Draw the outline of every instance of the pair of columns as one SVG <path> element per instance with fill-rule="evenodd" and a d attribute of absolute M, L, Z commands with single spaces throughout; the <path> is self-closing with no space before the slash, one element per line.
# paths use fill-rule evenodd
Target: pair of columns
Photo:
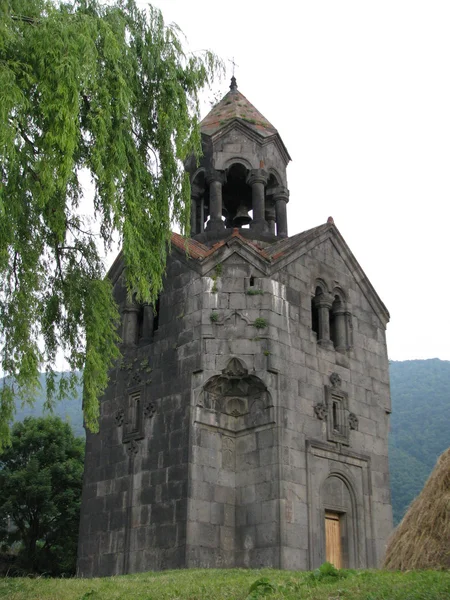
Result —
<path fill-rule="evenodd" d="M 276 224 L 278 237 L 288 237 L 286 205 L 289 199 L 289 191 L 281 185 L 273 190 L 273 196 L 275 203 L 275 215 L 270 214 L 266 221 L 265 190 L 269 175 L 264 169 L 255 169 L 249 172 L 246 183 L 252 187 L 252 203 L 253 217 L 250 227 L 256 231 L 275 233 L 275 222 Z M 225 227 L 222 217 L 223 208 L 222 189 L 226 181 L 226 176 L 222 171 L 210 170 L 206 174 L 206 180 L 209 187 L 210 203 L 210 219 L 207 226 L 208 231 L 220 231 Z M 201 233 L 204 221 L 203 206 L 201 199 L 201 189 L 193 184 L 191 199 L 192 206 L 191 213 L 191 232 Z"/>
<path fill-rule="evenodd" d="M 138 343 L 140 333 L 142 339 L 147 341 L 152 338 L 154 331 L 154 318 L 155 316 L 153 308 L 150 304 L 144 304 L 141 306 L 133 302 L 127 302 L 122 311 L 122 343 L 126 345 L 134 345 Z M 142 326 L 140 332 L 140 322 L 142 319 Z"/>
<path fill-rule="evenodd" d="M 337 300 L 331 294 L 325 293 L 316 296 L 314 300 L 315 305 L 318 311 L 318 342 L 322 347 L 334 348 L 339 351 L 344 351 L 351 345 L 350 340 L 350 330 L 351 316 L 343 301 Z M 332 320 L 333 322 L 333 333 L 330 326 Z"/>

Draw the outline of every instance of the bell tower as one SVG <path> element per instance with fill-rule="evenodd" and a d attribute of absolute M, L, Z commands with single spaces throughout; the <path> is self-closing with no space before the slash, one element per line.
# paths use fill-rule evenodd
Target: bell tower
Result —
<path fill-rule="evenodd" d="M 238 90 L 234 75 L 231 80 L 230 90 L 201 122 L 203 156 L 198 166 L 192 158 L 186 166 L 191 177 L 192 199 L 191 234 L 196 240 L 205 242 L 224 238 L 230 234 L 230 229 L 238 228 L 244 237 L 270 242 L 288 236 L 286 205 L 289 199 L 286 176 L 286 167 L 291 158 L 277 130 Z"/>
<path fill-rule="evenodd" d="M 326 560 L 342 568 L 365 568 L 379 565 L 393 524 L 389 486 L 388 439 L 390 406 L 389 371 L 385 331 L 390 316 L 332 219 L 288 238 L 286 207 L 289 197 L 285 170 L 290 157 L 276 129 L 238 90 L 234 76 L 229 91 L 201 123 L 203 155 L 198 165 L 192 157 L 186 164 L 192 188 L 191 239 L 172 233 L 163 288 L 154 307 L 127 297 L 123 256 L 119 255 L 108 273 L 121 317 L 121 358 L 111 369 L 108 387 L 100 403 L 99 433 L 87 433 L 77 572 L 82 576 L 107 576 L 147 570 L 202 567 L 233 567 L 315 569 Z"/>

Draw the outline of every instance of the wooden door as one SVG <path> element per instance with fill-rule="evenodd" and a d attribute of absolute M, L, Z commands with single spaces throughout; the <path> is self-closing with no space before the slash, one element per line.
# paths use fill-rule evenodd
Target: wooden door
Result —
<path fill-rule="evenodd" d="M 325 511 L 325 526 L 326 548 L 326 561 L 332 564 L 337 568 L 342 568 L 341 528 L 340 515 L 336 513 Z"/>

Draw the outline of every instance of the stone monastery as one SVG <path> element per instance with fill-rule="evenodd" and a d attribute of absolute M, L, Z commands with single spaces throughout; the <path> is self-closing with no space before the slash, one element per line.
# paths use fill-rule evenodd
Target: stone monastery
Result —
<path fill-rule="evenodd" d="M 101 402 L 100 433 L 88 433 L 78 556 L 78 573 L 82 576 L 104 576 L 149 570 L 198 567 L 269 567 L 289 569 L 314 569 L 327 560 L 339 567 L 362 568 L 379 566 L 392 525 L 388 459 L 388 433 L 391 408 L 385 330 L 390 315 L 330 217 L 326 223 L 288 238 L 286 166 L 291 158 L 278 132 L 238 90 L 233 76 L 230 90 L 201 123 L 204 156 L 199 166 L 188 161 L 192 192 L 192 237 L 186 241 L 174 232 L 164 287 L 155 308 L 128 302 L 124 285 L 124 267 L 120 255 L 109 272 L 122 316 L 122 359 L 110 373 L 110 384 Z"/>

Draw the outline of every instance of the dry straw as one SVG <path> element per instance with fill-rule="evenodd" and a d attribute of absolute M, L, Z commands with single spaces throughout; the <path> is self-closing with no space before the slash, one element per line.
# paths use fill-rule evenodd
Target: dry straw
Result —
<path fill-rule="evenodd" d="M 384 564 L 384 568 L 392 570 L 433 569 L 450 569 L 450 448 L 439 457 L 436 465 L 422 491 L 410 506 L 405 516 L 394 532 L 389 541 Z"/>

